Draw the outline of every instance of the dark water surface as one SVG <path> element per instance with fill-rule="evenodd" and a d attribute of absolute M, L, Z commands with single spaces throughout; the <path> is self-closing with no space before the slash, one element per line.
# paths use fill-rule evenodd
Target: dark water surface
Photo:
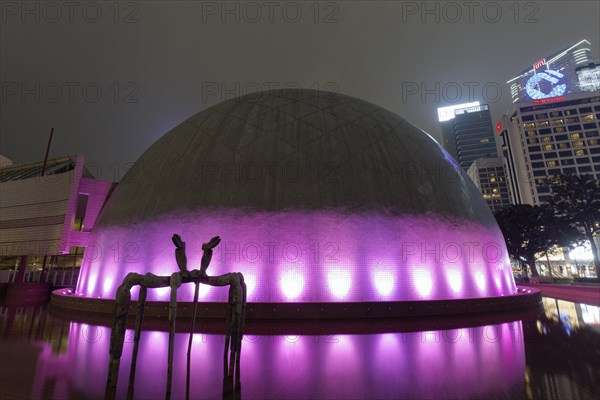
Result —
<path fill-rule="evenodd" d="M 171 398 L 213 399 L 218 398 L 271 399 L 379 399 L 413 398 L 418 399 L 508 398 L 563 399 L 597 398 L 600 393 L 600 322 L 599 307 L 548 298 L 544 298 L 542 307 L 517 313 L 442 319 L 425 319 L 378 321 L 342 321 L 273 323 L 248 321 L 242 347 L 241 368 L 241 392 L 232 394 L 224 391 L 223 376 L 224 327 L 222 321 L 197 322 L 190 362 L 189 393 L 186 393 L 188 370 L 187 358 L 189 321 L 178 322 L 175 347 Z M 104 398 L 106 394 L 119 398 L 130 397 L 144 399 L 165 398 L 168 340 L 165 320 L 146 320 L 141 337 L 135 379 L 129 379 L 134 334 L 130 330 L 126 336 L 116 392 L 106 392 L 111 319 L 60 312 L 47 306 L 27 307 L 0 305 L 0 399 Z"/>

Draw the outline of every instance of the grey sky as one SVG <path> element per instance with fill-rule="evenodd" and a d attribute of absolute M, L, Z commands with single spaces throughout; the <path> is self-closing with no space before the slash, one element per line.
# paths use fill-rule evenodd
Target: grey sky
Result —
<path fill-rule="evenodd" d="M 397 113 L 438 139 L 436 107 L 477 100 L 490 104 L 494 120 L 506 112 L 511 99 L 505 82 L 537 60 L 585 38 L 591 42 L 593 58 L 600 58 L 599 1 L 467 2 L 330 1 L 263 2 L 139 1 L 26 2 L 1 0 L 0 75 L 2 83 L 0 153 L 18 162 L 42 160 L 50 127 L 56 128 L 50 157 L 82 153 L 103 179 L 119 179 L 127 165 L 137 159 L 155 140 L 188 117 L 227 98 L 270 87 L 305 87 L 332 90 L 364 99 Z"/>

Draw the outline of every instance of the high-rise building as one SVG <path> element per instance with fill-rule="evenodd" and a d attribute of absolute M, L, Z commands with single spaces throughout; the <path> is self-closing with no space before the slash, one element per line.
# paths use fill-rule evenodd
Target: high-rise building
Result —
<path fill-rule="evenodd" d="M 487 203 L 492 211 L 496 211 L 503 207 L 510 205 L 510 200 L 502 158 L 496 157 L 494 158 L 481 158 L 474 161 L 467 171 L 468 175 L 475 184 L 482 194 L 484 199 Z"/>
<path fill-rule="evenodd" d="M 481 105 L 477 102 L 475 103 L 463 104 L 458 106 L 446 107 L 438 109 L 438 114 L 441 131 L 442 145 L 449 154 L 453 156 L 461 167 L 466 171 L 476 159 L 483 158 L 494 158 L 498 156 L 497 148 L 493 131 L 491 117 L 488 105 Z M 452 112 L 452 118 L 450 118 L 450 112 Z"/>
<path fill-rule="evenodd" d="M 514 104 L 496 127 L 502 138 L 505 168 L 512 199 L 516 203 L 537 205 L 548 201 L 551 195 L 546 178 L 560 174 L 587 174 L 596 179 L 600 179 L 600 89 L 600 63 L 590 61 L 589 41 L 583 40 L 576 44 L 534 63 L 532 68 L 507 82 L 512 88 Z"/>
<path fill-rule="evenodd" d="M 592 83 L 595 71 L 584 70 L 582 75 L 576 73 L 576 69 L 590 62 L 591 56 L 590 42 L 582 40 L 575 44 L 535 62 L 529 67 L 507 82 L 510 87 L 513 103 L 524 102 L 542 103 L 554 98 L 559 100 L 564 96 L 582 91 L 593 91 L 599 88 Z M 590 84 L 585 83 L 589 78 Z"/>
<path fill-rule="evenodd" d="M 515 203 L 532 204 L 536 205 L 550 200 L 550 191 L 545 178 L 561 174 L 588 174 L 600 180 L 600 126 L 598 122 L 600 118 L 600 91 L 591 96 L 587 93 L 572 95 L 563 101 L 538 105 L 532 104 L 516 103 L 503 120 L 501 131 L 504 143 L 503 147 L 509 184 Z"/>

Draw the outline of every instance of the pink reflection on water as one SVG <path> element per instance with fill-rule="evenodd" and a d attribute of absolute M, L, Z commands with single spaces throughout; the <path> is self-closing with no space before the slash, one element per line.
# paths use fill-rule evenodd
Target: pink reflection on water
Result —
<path fill-rule="evenodd" d="M 394 301 L 431 300 L 488 297 L 514 294 L 516 290 L 503 238 L 499 229 L 467 221 L 451 221 L 445 216 L 426 215 L 418 216 L 392 216 L 370 213 L 349 215 L 333 211 L 317 211 L 311 212 L 283 211 L 276 213 L 257 212 L 253 215 L 243 215 L 233 210 L 193 212 L 175 217 L 165 216 L 127 228 L 121 227 L 97 228 L 92 239 L 98 245 L 89 247 L 90 253 L 85 256 L 77 291 L 87 297 L 113 297 L 118 286 L 128 272 L 170 275 L 177 270 L 171 235 L 179 232 L 187 243 L 189 268 L 200 268 L 202 242 L 217 234 L 224 240 L 215 250 L 208 273 L 213 276 L 238 270 L 248 276 L 247 283 L 251 290 L 251 301 L 264 302 Z M 202 288 L 201 297 L 205 301 L 227 301 L 227 290 Z M 166 300 L 170 297 L 167 289 L 148 291 L 148 300 Z M 194 289 L 184 285 L 178 294 L 180 300 L 191 301 Z M 121 249 L 117 259 L 114 249 Z"/>
<path fill-rule="evenodd" d="M 438 331 L 352 335 L 308 335 L 246 336 L 242 342 L 241 373 L 243 397 L 268 399 L 295 398 L 469 398 L 507 397 L 507 393 L 523 393 L 525 361 L 522 325 L 520 321 L 486 326 Z M 49 382 L 58 383 L 57 396 L 66 391 L 65 387 L 73 387 L 87 398 L 103 398 L 105 389 L 110 338 L 110 328 L 72 323 L 67 347 L 61 354 L 53 354 L 49 343 L 39 354 L 33 397 Z M 194 334 L 192 348 L 190 398 L 219 398 L 222 393 L 224 335 Z M 133 394 L 135 398 L 163 398 L 166 386 L 168 332 L 144 331 L 141 336 Z M 185 398 L 188 334 L 177 333 L 175 337 L 172 398 Z M 128 329 L 122 356 L 116 398 L 127 398 L 133 333 Z"/>

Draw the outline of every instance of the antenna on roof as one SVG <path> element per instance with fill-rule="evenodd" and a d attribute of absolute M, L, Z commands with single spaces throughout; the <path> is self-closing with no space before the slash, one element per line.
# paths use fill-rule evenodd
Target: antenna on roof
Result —
<path fill-rule="evenodd" d="M 44 176 L 46 166 L 48 158 L 49 152 L 50 147 L 52 139 L 54 128 L 51 128 L 46 152 L 42 169 L 41 176 Z"/>

